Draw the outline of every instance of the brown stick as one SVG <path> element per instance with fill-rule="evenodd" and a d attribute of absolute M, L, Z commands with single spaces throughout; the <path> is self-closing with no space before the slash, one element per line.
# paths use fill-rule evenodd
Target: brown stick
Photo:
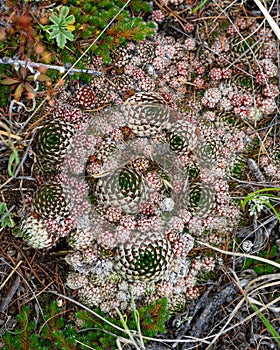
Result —
<path fill-rule="evenodd" d="M 1 313 L 5 312 L 8 307 L 11 300 L 18 289 L 20 285 L 20 276 L 18 275 L 17 274 L 16 278 L 7 295 L 5 298 L 2 298 L 2 302 L 0 306 L 0 313 L 3 312 Z"/>

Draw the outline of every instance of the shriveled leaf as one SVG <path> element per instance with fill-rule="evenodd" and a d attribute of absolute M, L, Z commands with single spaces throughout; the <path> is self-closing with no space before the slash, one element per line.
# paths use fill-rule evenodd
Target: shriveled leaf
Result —
<path fill-rule="evenodd" d="M 51 81 L 51 78 L 45 74 L 40 74 L 37 78 L 38 81 L 42 82 Z"/>
<path fill-rule="evenodd" d="M 19 84 L 16 89 L 14 95 L 14 99 L 17 101 L 19 101 L 23 92 L 24 88 L 22 85 L 23 84 Z"/>
<path fill-rule="evenodd" d="M 49 77 L 45 74 L 41 73 L 36 79 L 36 81 L 43 82 L 47 81 L 51 81 L 51 78 Z M 34 75 L 29 75 L 26 80 L 29 81 L 34 81 Z"/>
<path fill-rule="evenodd" d="M 2 80 L 1 79 L 0 83 L 4 85 L 10 85 L 17 84 L 21 81 L 19 79 L 13 78 L 6 78 Z"/>
<path fill-rule="evenodd" d="M 32 93 L 33 93 L 34 89 L 30 83 L 26 82 L 25 81 L 24 87 L 27 92 Z"/>

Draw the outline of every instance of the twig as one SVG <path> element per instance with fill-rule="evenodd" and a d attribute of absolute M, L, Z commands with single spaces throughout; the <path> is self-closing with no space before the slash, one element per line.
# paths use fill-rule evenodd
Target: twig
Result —
<path fill-rule="evenodd" d="M 17 275 L 15 280 L 6 297 L 2 299 L 2 304 L 0 306 L 0 314 L 2 311 L 2 313 L 6 311 L 11 300 L 18 289 L 20 285 L 20 277 L 21 276 Z"/>
<path fill-rule="evenodd" d="M 7 64 L 15 66 L 20 66 L 26 68 L 30 67 L 35 68 L 43 68 L 57 70 L 62 74 L 66 73 L 70 70 L 74 73 L 83 73 L 90 74 L 96 76 L 103 74 L 103 72 L 88 69 L 70 68 L 72 67 L 66 68 L 65 66 L 61 66 L 51 65 L 43 63 L 39 63 L 26 60 L 13 60 L 12 58 L 6 57 L 2 57 L 4 58 L 0 58 L 0 64 Z"/>
<path fill-rule="evenodd" d="M 2 130 L 0 130 L 0 134 L 4 136 L 7 136 L 14 139 L 18 140 L 22 140 L 22 137 L 19 136 L 8 132 L 6 132 Z"/>
<path fill-rule="evenodd" d="M 22 158 L 20 163 L 17 168 L 13 176 L 10 177 L 5 183 L 0 186 L 0 189 L 4 187 L 11 181 L 15 178 L 16 178 L 26 159 L 30 148 L 31 148 L 31 145 L 35 136 L 35 133 L 34 133 L 29 141 L 29 143 Z"/>
<path fill-rule="evenodd" d="M 256 179 L 260 182 L 265 182 L 265 178 L 261 171 L 260 170 L 257 164 L 253 159 L 249 158 L 248 161 L 248 166 L 249 168 L 252 172 Z"/>
<path fill-rule="evenodd" d="M 97 313 L 96 313 L 91 309 L 87 307 L 81 303 L 65 295 L 59 293 L 55 291 L 49 291 L 47 292 L 69 301 L 82 308 L 92 314 L 96 317 L 100 319 L 114 328 L 124 333 L 126 333 L 126 331 L 122 328 L 112 323 Z M 191 337 L 191 336 L 184 340 L 180 339 L 162 339 L 143 336 L 143 339 L 163 343 L 161 342 L 168 343 L 186 343 L 188 342 L 199 341 L 209 345 L 209 341 L 205 340 L 208 339 L 213 338 L 213 336 L 205 338 L 200 339 L 200 338 Z M 135 336 L 137 336 L 137 332 L 135 332 Z"/>
<path fill-rule="evenodd" d="M 2 284 L 1 283 L 0 290 L 1 290 L 12 276 L 16 271 L 21 264 L 22 264 L 22 260 L 20 260 L 15 267 L 7 277 Z"/>
<path fill-rule="evenodd" d="M 254 1 L 260 10 L 263 14 L 269 24 L 271 28 L 274 32 L 278 39 L 280 40 L 280 29 L 276 22 L 274 20 L 271 16 L 267 10 L 259 0 L 254 0 Z"/>
<path fill-rule="evenodd" d="M 247 181 L 241 180 L 232 176 L 230 176 L 230 179 L 237 182 L 241 184 L 246 184 L 248 187 L 249 185 L 256 186 L 273 187 L 277 189 L 278 187 L 279 189 L 279 185 L 274 185 L 269 182 L 261 183 L 251 181 Z"/>
<path fill-rule="evenodd" d="M 273 266 L 279 269 L 280 269 L 280 264 L 271 260 L 266 259 L 258 256 L 248 254 L 233 252 L 223 250 L 210 245 L 206 243 L 201 241 L 197 241 L 199 244 L 207 247 L 223 254 L 240 257 L 254 259 Z"/>

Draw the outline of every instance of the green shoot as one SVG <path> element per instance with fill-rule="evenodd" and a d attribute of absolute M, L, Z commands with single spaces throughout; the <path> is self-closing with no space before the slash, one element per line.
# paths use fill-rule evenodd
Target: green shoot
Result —
<path fill-rule="evenodd" d="M 12 151 L 9 158 L 8 165 L 8 172 L 9 176 L 14 176 L 16 167 L 20 162 L 17 149 L 15 147 L 12 141 L 11 142 L 10 140 L 9 145 Z"/>
<path fill-rule="evenodd" d="M 272 336 L 275 341 L 278 345 L 280 348 L 280 335 L 275 329 L 270 322 L 259 310 L 255 304 L 251 303 L 250 304 L 253 309 L 257 314 L 257 315 L 263 323 L 269 332 Z"/>
<path fill-rule="evenodd" d="M 203 0 L 202 3 L 201 3 L 194 9 L 190 11 L 190 14 L 192 14 L 196 12 L 202 8 L 207 2 L 209 0 Z"/>
<path fill-rule="evenodd" d="M 265 193 L 266 192 L 280 191 L 280 189 L 278 188 L 265 188 L 263 189 L 257 190 L 247 195 L 243 201 L 241 201 L 242 209 L 245 210 L 246 205 L 251 202 L 256 204 L 256 208 L 258 206 L 261 210 L 263 204 L 272 210 L 275 215 L 279 221 L 280 223 L 280 216 L 273 205 L 269 202 L 269 199 L 279 198 L 276 195 Z"/>

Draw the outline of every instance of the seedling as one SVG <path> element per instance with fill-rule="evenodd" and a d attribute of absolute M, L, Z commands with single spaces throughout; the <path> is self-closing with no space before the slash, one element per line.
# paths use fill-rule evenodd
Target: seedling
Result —
<path fill-rule="evenodd" d="M 67 40 L 72 41 L 74 40 L 74 36 L 71 32 L 75 29 L 75 26 L 72 24 L 76 21 L 74 15 L 68 15 L 69 11 L 69 9 L 67 6 L 63 6 L 58 14 L 56 10 L 54 12 L 50 18 L 50 21 L 54 24 L 43 26 L 43 28 L 49 35 L 49 39 L 55 39 L 59 48 L 64 48 L 65 45 Z"/>
<path fill-rule="evenodd" d="M 280 189 L 278 188 L 265 188 L 253 192 L 248 194 L 242 202 L 241 203 L 243 211 L 248 203 L 249 207 L 249 212 L 251 216 L 256 215 L 265 207 L 267 207 L 272 210 L 275 215 L 279 221 L 280 223 L 280 217 L 277 211 L 270 201 L 272 199 L 278 199 L 280 198 L 275 195 L 270 193 L 265 193 L 268 192 L 272 192 L 279 191 Z"/>

